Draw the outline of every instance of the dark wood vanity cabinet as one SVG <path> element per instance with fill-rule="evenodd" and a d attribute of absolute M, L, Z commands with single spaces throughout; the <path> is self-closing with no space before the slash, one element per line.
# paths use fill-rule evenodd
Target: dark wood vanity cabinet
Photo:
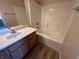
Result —
<path fill-rule="evenodd" d="M 0 52 L 0 59 L 22 59 L 32 48 L 36 45 L 37 41 L 36 36 L 36 32 L 35 32 L 31 34 L 19 41 L 15 43 L 9 47 Z"/>
<path fill-rule="evenodd" d="M 28 44 L 28 48 L 29 50 L 33 48 L 33 46 L 35 46 L 37 42 L 36 35 L 36 33 L 33 33 L 27 37 Z"/>

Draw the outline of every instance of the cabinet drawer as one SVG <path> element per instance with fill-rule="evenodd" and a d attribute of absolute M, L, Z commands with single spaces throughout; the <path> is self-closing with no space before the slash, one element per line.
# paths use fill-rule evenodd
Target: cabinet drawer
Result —
<path fill-rule="evenodd" d="M 36 43 L 36 42 L 35 38 L 32 38 L 29 42 L 28 45 L 30 50 Z"/>
<path fill-rule="evenodd" d="M 17 48 L 16 50 L 10 53 L 10 54 L 12 58 L 13 59 L 22 59 L 21 56 L 20 52 Z"/>
<path fill-rule="evenodd" d="M 8 51 L 3 51 L 1 52 L 0 53 L 0 59 L 11 59 L 11 57 L 9 55 Z"/>
<path fill-rule="evenodd" d="M 24 43 L 26 39 L 21 39 L 23 40 L 19 41 L 12 45 L 8 48 L 9 52 L 11 52 L 18 48 L 19 47 L 23 44 L 24 44 Z"/>
<path fill-rule="evenodd" d="M 19 47 L 20 52 L 22 59 L 25 55 L 29 50 L 28 49 L 27 43 L 27 40 L 25 40 L 24 44 Z"/>
<path fill-rule="evenodd" d="M 27 43 L 23 44 L 20 48 L 22 52 L 22 57 L 23 57 L 27 54 L 29 50 L 28 49 Z"/>
<path fill-rule="evenodd" d="M 3 59 L 5 57 L 5 53 L 4 52 L 0 52 L 0 59 Z"/>

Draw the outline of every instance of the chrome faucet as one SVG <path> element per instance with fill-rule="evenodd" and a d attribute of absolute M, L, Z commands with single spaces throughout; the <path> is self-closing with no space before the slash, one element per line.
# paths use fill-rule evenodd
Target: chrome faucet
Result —
<path fill-rule="evenodd" d="M 11 27 L 7 27 L 10 31 L 12 33 L 16 33 L 16 30 L 15 29 L 11 29 Z"/>

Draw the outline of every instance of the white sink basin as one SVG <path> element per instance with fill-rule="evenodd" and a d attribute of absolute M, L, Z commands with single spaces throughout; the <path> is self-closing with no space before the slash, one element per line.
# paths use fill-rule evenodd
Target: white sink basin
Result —
<path fill-rule="evenodd" d="M 15 32 L 17 33 L 12 33 L 7 36 L 6 38 L 8 39 L 12 39 L 17 37 L 22 33 L 20 32 Z"/>

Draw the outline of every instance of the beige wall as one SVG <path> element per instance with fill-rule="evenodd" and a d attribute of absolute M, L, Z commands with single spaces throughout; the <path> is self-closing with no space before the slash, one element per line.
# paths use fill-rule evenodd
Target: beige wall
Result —
<path fill-rule="evenodd" d="M 29 22 L 31 26 L 31 27 L 38 28 L 36 27 L 40 27 L 41 21 L 41 17 L 42 5 L 39 4 L 35 2 L 36 0 L 25 0 L 26 12 L 28 20 L 29 18 Z M 41 0 L 37 0 L 37 1 L 41 2 Z M 35 24 L 40 23 L 37 25 Z"/>
<path fill-rule="evenodd" d="M 54 3 L 50 4 L 47 4 L 47 0 L 44 6 L 42 6 L 42 20 L 41 24 L 42 22 L 41 27 L 43 28 L 41 28 L 43 33 L 44 33 L 50 37 L 57 39 L 59 41 L 65 40 L 64 39 L 64 38 L 68 29 L 68 26 L 70 25 L 68 25 L 72 12 L 73 1 L 66 1 L 60 2 L 53 4 Z M 50 0 L 48 0 L 48 1 L 49 1 Z M 52 11 L 52 9 L 53 9 L 53 10 Z"/>
<path fill-rule="evenodd" d="M 74 15 L 72 24 L 66 37 L 64 43 L 62 55 L 62 59 L 79 59 L 79 45 L 78 47 L 79 43 L 79 25 L 78 27 L 79 23 L 79 10 L 78 12 L 74 12 Z M 75 5 L 74 6 L 74 7 L 78 5 L 79 5 L 79 1 L 77 0 Z"/>
<path fill-rule="evenodd" d="M 35 2 L 35 0 L 31 0 L 30 2 L 30 6 L 31 16 L 31 21 L 32 27 L 36 27 L 35 28 L 39 26 L 40 26 L 41 19 L 41 15 L 42 7 L 41 5 Z M 40 23 L 37 25 L 35 24 Z"/>
<path fill-rule="evenodd" d="M 0 8 L 1 14 L 3 14 L 5 20 L 8 26 L 12 26 L 17 25 L 16 16 L 14 12 L 14 8 L 15 6 L 19 6 L 24 7 L 24 1 L 22 0 L 17 1 L 19 0 L 0 0 Z"/>
<path fill-rule="evenodd" d="M 78 57 L 79 55 L 79 45 L 78 47 L 79 43 L 79 25 L 78 27 L 79 23 L 79 12 L 75 13 L 75 14 L 72 25 L 71 26 L 68 34 L 64 43 L 62 57 L 62 59 L 79 59 Z"/>

